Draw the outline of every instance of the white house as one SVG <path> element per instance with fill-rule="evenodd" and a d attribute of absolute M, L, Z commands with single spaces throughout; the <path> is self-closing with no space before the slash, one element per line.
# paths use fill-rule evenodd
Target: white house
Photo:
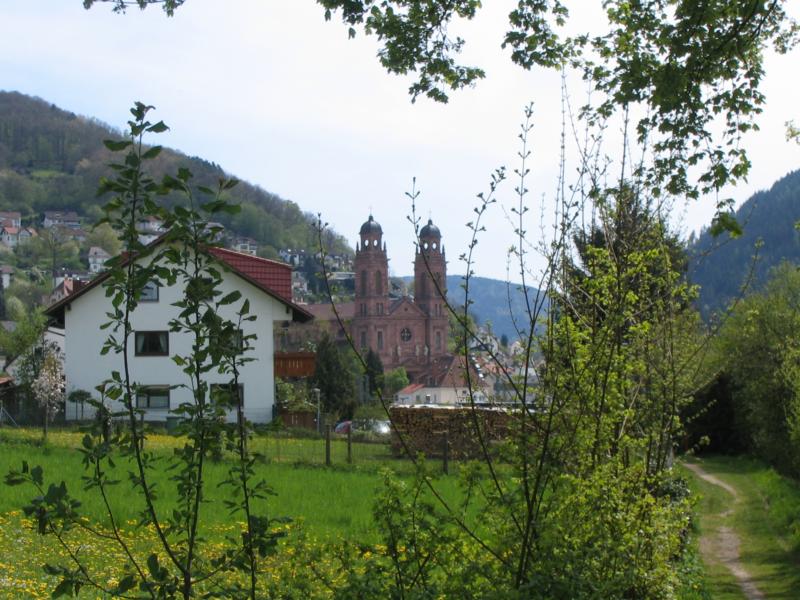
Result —
<path fill-rule="evenodd" d="M 245 416 L 255 422 L 267 422 L 272 419 L 275 387 L 274 374 L 273 322 L 295 321 L 304 322 L 314 317 L 291 301 L 291 266 L 282 263 L 213 247 L 211 251 L 223 269 L 222 294 L 239 290 L 243 300 L 223 309 L 231 319 L 244 299 L 249 299 L 251 312 L 258 319 L 243 324 L 243 333 L 257 335 L 247 356 L 256 360 L 243 365 L 240 370 Z M 152 285 L 132 316 L 133 333 L 130 338 L 129 357 L 133 381 L 143 387 L 137 398 L 137 405 L 146 411 L 145 420 L 163 422 L 174 408 L 193 399 L 190 389 L 169 387 L 188 383 L 186 376 L 170 357 L 189 354 L 191 341 L 188 334 L 169 332 L 169 321 L 179 312 L 172 304 L 181 298 L 182 290 L 179 285 L 160 287 Z M 108 331 L 99 328 L 108 319 L 105 315 L 111 308 L 110 299 L 106 297 L 103 283 L 109 276 L 107 271 L 79 290 L 49 307 L 46 312 L 64 331 L 66 393 L 79 389 L 86 390 L 97 396 L 95 388 L 115 370 L 122 371 L 122 356 L 111 353 L 102 356 L 100 352 Z M 212 384 L 227 384 L 230 378 L 227 374 L 209 373 L 207 380 Z M 67 406 L 66 419 L 78 418 L 78 406 Z"/>
<path fill-rule="evenodd" d="M 468 382 L 464 358 L 460 356 L 446 355 L 434 361 L 427 375 L 423 375 L 418 381 L 407 386 L 399 391 L 395 397 L 395 403 L 402 405 L 433 405 L 456 406 L 467 405 L 473 402 L 480 404 L 488 402 L 483 383 L 473 366 L 469 368 L 470 378 Z M 472 390 L 472 399 L 470 399 L 470 386 Z"/>
<path fill-rule="evenodd" d="M 89 250 L 88 255 L 89 271 L 92 273 L 99 273 L 105 270 L 105 262 L 111 258 L 111 256 L 107 251 L 100 247 L 96 246 L 92 246 Z"/>

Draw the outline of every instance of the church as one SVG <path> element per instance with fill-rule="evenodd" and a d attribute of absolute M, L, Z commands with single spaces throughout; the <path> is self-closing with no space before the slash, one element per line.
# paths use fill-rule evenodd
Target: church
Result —
<path fill-rule="evenodd" d="M 337 303 L 336 309 L 355 346 L 364 352 L 371 349 L 379 355 L 386 371 L 403 366 L 411 381 L 423 380 L 432 383 L 449 370 L 453 357 L 448 352 L 448 314 L 445 303 L 446 293 L 446 257 L 439 228 L 430 220 L 420 229 L 418 242 L 415 246 L 413 296 L 394 294 L 390 283 L 387 250 L 381 226 L 370 213 L 368 220 L 361 225 L 354 262 L 354 297 L 352 301 Z M 315 318 L 314 322 L 306 325 L 295 324 L 283 331 L 275 346 L 284 350 L 297 349 L 318 338 L 321 332 L 327 330 L 340 343 L 345 344 L 345 332 L 340 326 L 330 303 L 303 305 Z"/>
<path fill-rule="evenodd" d="M 420 231 L 414 259 L 414 295 L 390 299 L 387 252 L 380 224 L 371 216 L 360 228 L 354 265 L 356 279 L 354 304 L 349 333 L 357 347 L 377 351 L 386 370 L 404 366 L 411 380 L 447 355 L 448 321 L 446 305 L 446 257 L 439 228 L 430 220 Z"/>

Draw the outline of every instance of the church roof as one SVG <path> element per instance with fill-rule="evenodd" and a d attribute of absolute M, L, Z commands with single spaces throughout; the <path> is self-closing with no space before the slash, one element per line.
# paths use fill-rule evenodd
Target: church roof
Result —
<path fill-rule="evenodd" d="M 382 234 L 382 229 L 379 223 L 372 218 L 374 217 L 370 213 L 368 220 L 364 223 L 362 225 L 360 229 L 360 235 L 378 234 Z"/>
<path fill-rule="evenodd" d="M 420 230 L 420 237 L 430 237 L 441 238 L 441 233 L 438 227 L 432 223 L 432 219 L 429 219 L 427 224 Z"/>

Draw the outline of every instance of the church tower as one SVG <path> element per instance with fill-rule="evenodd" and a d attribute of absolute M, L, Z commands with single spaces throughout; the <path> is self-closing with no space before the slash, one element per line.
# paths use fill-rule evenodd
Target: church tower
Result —
<path fill-rule="evenodd" d="M 446 287 L 446 260 L 445 251 L 441 244 L 441 234 L 439 228 L 429 219 L 427 224 L 420 230 L 414 265 L 415 275 L 415 304 L 427 315 L 426 324 L 426 343 L 432 358 L 447 354 L 448 325 L 448 313 L 445 305 Z"/>
<path fill-rule="evenodd" d="M 388 261 L 386 247 L 382 240 L 382 229 L 370 213 L 369 219 L 360 227 L 360 241 L 356 246 L 356 254 L 354 262 L 355 278 L 355 302 L 353 322 L 353 335 L 356 346 L 361 349 L 372 348 L 381 353 L 387 345 L 383 330 L 379 326 L 389 309 L 389 296 Z"/>

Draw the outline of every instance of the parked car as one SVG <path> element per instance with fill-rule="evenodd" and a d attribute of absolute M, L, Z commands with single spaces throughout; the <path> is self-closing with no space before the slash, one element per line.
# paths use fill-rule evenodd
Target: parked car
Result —
<path fill-rule="evenodd" d="M 345 434 L 352 431 L 354 433 L 371 433 L 381 435 L 388 435 L 390 432 L 390 424 L 388 420 L 370 419 L 358 419 L 354 420 L 348 420 L 342 421 L 335 426 L 334 433 L 341 434 Z"/>

